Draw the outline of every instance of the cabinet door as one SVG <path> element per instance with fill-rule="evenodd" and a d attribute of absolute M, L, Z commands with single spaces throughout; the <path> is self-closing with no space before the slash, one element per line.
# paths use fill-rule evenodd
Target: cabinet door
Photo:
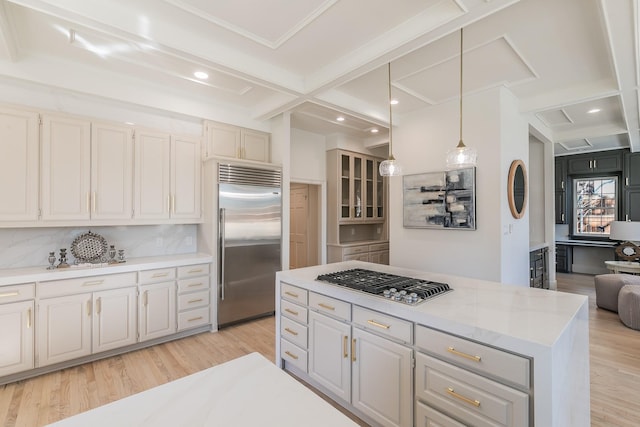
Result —
<path fill-rule="evenodd" d="M 171 218 L 196 219 L 201 218 L 201 143 L 199 138 L 178 137 L 172 136 L 171 141 Z"/>
<path fill-rule="evenodd" d="M 633 187 L 635 186 L 640 187 L 640 152 L 636 153 L 625 152 L 624 157 L 624 185 L 628 187 Z"/>
<path fill-rule="evenodd" d="M 0 377 L 14 373 L 34 368 L 34 330 L 33 326 L 34 312 L 34 304 L 32 300 L 22 302 L 0 305 L 0 349 Z"/>
<path fill-rule="evenodd" d="M 170 182 L 171 176 L 170 165 L 171 147 L 169 134 L 162 133 L 137 131 L 135 138 L 135 179 L 134 192 L 135 206 L 134 217 L 138 219 L 168 219 L 170 210 Z"/>
<path fill-rule="evenodd" d="M 595 172 L 614 172 L 621 171 L 623 163 L 622 160 L 622 154 L 619 150 L 614 152 L 607 152 L 597 153 L 593 155 L 593 159 L 592 168 Z"/>
<path fill-rule="evenodd" d="M 139 322 L 140 334 L 140 341 L 143 341 L 168 335 L 176 332 L 176 286 L 174 281 L 147 285 L 141 287 L 140 316 Z"/>
<path fill-rule="evenodd" d="M 311 377 L 339 398 L 349 402 L 351 393 L 351 361 L 350 356 L 351 352 L 350 325 L 341 322 L 318 313 L 311 311 L 309 315 L 309 351 L 308 372 Z"/>
<path fill-rule="evenodd" d="M 240 156 L 241 140 L 241 132 L 240 128 L 234 126 L 217 123 L 208 123 L 207 128 L 207 157 L 218 157 L 239 158 Z"/>
<path fill-rule="evenodd" d="M 566 191 L 560 191 L 556 190 L 555 195 L 555 224 L 566 224 L 567 220 L 565 211 L 566 209 Z"/>
<path fill-rule="evenodd" d="M 592 172 L 593 160 L 591 156 L 572 156 L 568 158 L 567 165 L 569 175 L 570 174 L 575 174 L 588 173 Z"/>
<path fill-rule="evenodd" d="M 640 187 L 635 188 L 624 190 L 624 197 L 625 215 L 623 220 L 630 221 L 640 221 Z"/>
<path fill-rule="evenodd" d="M 81 294 L 40 300 L 38 308 L 38 322 L 37 329 L 39 356 L 38 367 L 44 366 L 84 356 L 91 354 L 91 324 L 93 308 L 91 294 Z"/>
<path fill-rule="evenodd" d="M 566 158 L 563 157 L 559 158 L 555 158 L 555 169 L 554 167 L 555 175 L 554 174 L 555 189 L 557 191 L 565 191 L 566 180 L 567 176 L 566 167 L 567 167 Z"/>
<path fill-rule="evenodd" d="M 412 362 L 412 349 L 406 347 L 357 328 L 353 328 L 352 337 L 354 345 L 351 357 L 353 362 L 352 369 L 352 406 L 364 412 L 384 426 L 396 426 L 409 427 L 413 425 L 412 409 L 413 405 Z"/>
<path fill-rule="evenodd" d="M 95 310 L 93 322 L 93 344 L 92 349 L 94 353 L 99 352 L 136 343 L 137 338 L 136 334 L 137 330 L 137 308 L 136 299 L 137 289 L 133 287 L 119 289 L 98 292 L 93 295 L 93 306 Z"/>
<path fill-rule="evenodd" d="M 388 265 L 389 263 L 389 251 L 378 251 L 374 252 L 370 252 L 369 255 L 369 262 L 380 264 Z"/>
<path fill-rule="evenodd" d="M 91 161 L 91 218 L 96 219 L 130 219 L 132 215 L 133 175 L 133 131 L 129 128 L 110 125 L 92 123 Z"/>
<path fill-rule="evenodd" d="M 50 116 L 44 115 L 42 126 L 42 173 L 41 180 L 42 220 L 86 220 L 90 218 L 90 145 L 91 139 L 89 122 L 71 118 Z"/>
<path fill-rule="evenodd" d="M 241 156 L 243 159 L 263 162 L 270 162 L 270 139 L 269 135 L 264 133 L 243 129 L 241 132 L 241 136 L 242 140 L 241 145 L 242 149 Z"/>
<path fill-rule="evenodd" d="M 0 201 L 0 221 L 36 221 L 38 217 L 38 199 L 39 191 L 38 187 L 39 167 L 39 117 L 37 113 L 6 108 L 0 108 Z"/>

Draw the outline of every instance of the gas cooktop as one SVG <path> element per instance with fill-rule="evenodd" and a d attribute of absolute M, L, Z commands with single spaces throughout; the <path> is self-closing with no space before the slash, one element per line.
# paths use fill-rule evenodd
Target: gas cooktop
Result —
<path fill-rule="evenodd" d="M 448 284 L 401 276 L 364 269 L 353 269 L 319 275 L 316 280 L 361 291 L 386 298 L 392 300 L 412 305 L 416 305 L 426 300 L 437 296 L 452 290 Z"/>

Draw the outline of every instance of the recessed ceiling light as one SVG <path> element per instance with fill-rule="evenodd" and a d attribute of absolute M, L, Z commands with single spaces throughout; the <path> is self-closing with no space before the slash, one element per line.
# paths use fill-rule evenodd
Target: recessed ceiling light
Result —
<path fill-rule="evenodd" d="M 338 116 L 336 120 L 340 122 L 344 121 L 346 119 L 342 116 Z"/>
<path fill-rule="evenodd" d="M 208 74 L 202 71 L 196 71 L 195 73 L 194 71 L 194 76 L 199 79 L 204 80 L 209 78 Z"/>
<path fill-rule="evenodd" d="M 599 108 L 593 108 L 588 111 L 588 113 L 593 114 L 601 111 L 601 109 Z"/>
<path fill-rule="evenodd" d="M 396 105 L 400 102 L 396 99 L 393 99 L 389 102 L 393 105 Z"/>
<path fill-rule="evenodd" d="M 372 128 L 370 132 L 376 134 L 374 133 L 378 133 L 380 131 L 376 128 Z"/>

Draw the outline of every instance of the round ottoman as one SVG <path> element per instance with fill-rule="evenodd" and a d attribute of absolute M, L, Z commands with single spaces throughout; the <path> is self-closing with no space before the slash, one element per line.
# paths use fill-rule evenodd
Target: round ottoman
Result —
<path fill-rule="evenodd" d="M 640 286 L 632 285 L 625 285 L 620 290 L 618 297 L 618 312 L 621 322 L 628 327 L 636 330 L 640 330 Z"/>

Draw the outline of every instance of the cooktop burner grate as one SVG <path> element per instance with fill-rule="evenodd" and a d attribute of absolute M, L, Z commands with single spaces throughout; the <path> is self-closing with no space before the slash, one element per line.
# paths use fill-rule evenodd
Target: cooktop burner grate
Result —
<path fill-rule="evenodd" d="M 386 273 L 363 269 L 351 269 L 327 274 L 319 275 L 316 280 L 384 297 L 389 299 L 407 304 L 415 305 L 424 301 L 452 290 L 447 283 L 434 282 L 426 280 L 395 275 Z"/>

